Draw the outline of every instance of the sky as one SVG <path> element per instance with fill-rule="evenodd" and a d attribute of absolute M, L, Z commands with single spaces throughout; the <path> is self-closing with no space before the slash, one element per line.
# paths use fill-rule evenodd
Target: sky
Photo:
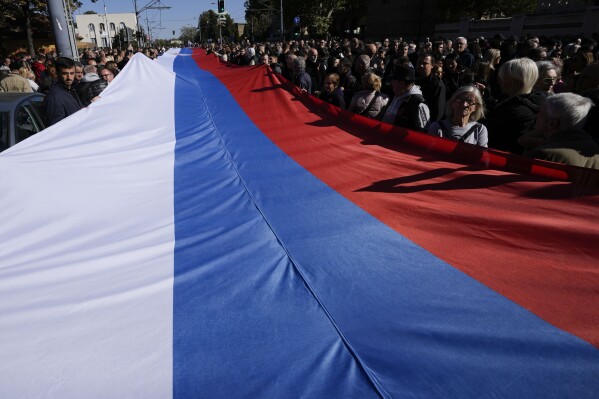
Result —
<path fill-rule="evenodd" d="M 192 26 L 197 27 L 197 18 L 201 13 L 210 9 L 216 10 L 216 0 L 161 0 L 161 4 L 171 9 L 155 10 L 150 9 L 140 14 L 140 25 L 146 26 L 146 15 L 148 20 L 153 39 L 170 39 L 179 37 L 181 27 L 186 26 Z M 121 13 L 134 12 L 134 0 L 98 0 L 97 3 L 93 3 L 89 0 L 81 0 L 83 6 L 74 13 L 77 14 L 82 14 L 86 11 L 94 11 L 98 13 L 104 13 L 104 5 L 105 3 L 107 13 Z M 245 15 L 244 0 L 225 0 L 225 6 L 226 10 L 235 22 L 245 22 Z M 152 0 L 137 0 L 138 9 L 141 9 L 152 2 Z M 173 36 L 173 29 L 175 33 Z"/>

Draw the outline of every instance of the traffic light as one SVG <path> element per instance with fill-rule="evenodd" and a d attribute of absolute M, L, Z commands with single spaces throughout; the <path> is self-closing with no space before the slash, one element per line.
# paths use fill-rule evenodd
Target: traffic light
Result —
<path fill-rule="evenodd" d="M 220 14 L 225 13 L 225 4 L 224 0 L 218 0 L 218 13 Z"/>

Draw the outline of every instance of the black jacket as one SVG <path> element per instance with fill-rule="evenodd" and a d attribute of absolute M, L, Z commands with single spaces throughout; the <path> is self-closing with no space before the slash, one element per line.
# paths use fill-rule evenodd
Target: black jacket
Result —
<path fill-rule="evenodd" d="M 509 152 L 521 154 L 524 150 L 517 142 L 520 136 L 534 129 L 536 121 L 536 116 L 546 97 L 541 93 L 533 91 L 529 94 L 519 95 L 508 99 L 498 104 L 489 115 L 485 123 L 489 136 L 489 147 Z"/>
<path fill-rule="evenodd" d="M 83 106 L 72 85 L 68 90 L 60 81 L 53 85 L 44 99 L 44 103 L 48 125 L 50 126 L 56 123 L 83 108 Z"/>
<path fill-rule="evenodd" d="M 446 91 L 444 83 L 436 76 L 431 73 L 428 77 L 423 77 L 416 80 L 416 85 L 420 86 L 424 98 L 429 108 L 431 121 L 438 121 L 442 119 L 445 111 L 446 95 Z"/>

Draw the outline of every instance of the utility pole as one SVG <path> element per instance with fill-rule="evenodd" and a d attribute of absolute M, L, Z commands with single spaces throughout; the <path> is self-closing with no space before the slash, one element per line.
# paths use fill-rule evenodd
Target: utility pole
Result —
<path fill-rule="evenodd" d="M 219 38 L 221 46 L 223 44 L 222 35 L 222 25 L 225 20 L 226 20 L 225 16 L 226 12 L 224 8 L 224 0 L 218 0 L 217 3 L 212 2 L 211 4 L 216 4 L 217 6 L 217 14 L 219 29 Z"/>
<path fill-rule="evenodd" d="M 57 55 L 67 57 L 78 60 L 78 54 L 73 31 L 72 30 L 72 16 L 67 11 L 67 7 L 70 12 L 70 7 L 68 7 L 64 0 L 48 0 L 48 10 L 53 31 L 55 38 Z"/>
<path fill-rule="evenodd" d="M 199 40 L 200 45 L 201 43 L 201 13 L 200 16 L 198 18 L 198 26 Z"/>
<path fill-rule="evenodd" d="M 285 41 L 284 34 L 283 15 L 283 0 L 280 0 L 280 17 L 281 35 L 281 41 L 283 42 Z"/>
<path fill-rule="evenodd" d="M 140 31 L 139 21 L 138 17 L 140 13 L 148 9 L 156 9 L 160 10 L 165 9 L 170 9 L 170 6 L 165 6 L 161 4 L 161 0 L 150 0 L 145 6 L 138 10 L 137 0 L 133 0 L 134 2 L 134 8 L 136 19 L 136 23 L 138 48 L 141 48 Z M 147 15 L 146 18 L 147 21 Z M 149 24 L 148 27 L 149 30 Z"/>
<path fill-rule="evenodd" d="M 147 16 L 147 14 L 146 15 L 147 36 L 147 40 L 148 40 L 150 45 L 151 45 L 152 39 L 149 23 Z"/>

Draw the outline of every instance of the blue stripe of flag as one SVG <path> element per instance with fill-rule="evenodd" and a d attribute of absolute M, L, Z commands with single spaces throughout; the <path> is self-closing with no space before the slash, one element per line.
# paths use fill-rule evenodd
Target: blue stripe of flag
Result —
<path fill-rule="evenodd" d="M 367 397 L 371 396 L 474 397 L 493 395 L 500 397 L 594 397 L 599 390 L 599 351 L 586 342 L 556 328 L 455 269 L 398 234 L 316 179 L 279 149 L 252 123 L 223 85 L 209 73 L 198 69 L 192 57 L 177 57 L 174 71 L 186 79 L 177 79 L 176 96 L 175 224 L 176 228 L 174 307 L 174 397 Z"/>

